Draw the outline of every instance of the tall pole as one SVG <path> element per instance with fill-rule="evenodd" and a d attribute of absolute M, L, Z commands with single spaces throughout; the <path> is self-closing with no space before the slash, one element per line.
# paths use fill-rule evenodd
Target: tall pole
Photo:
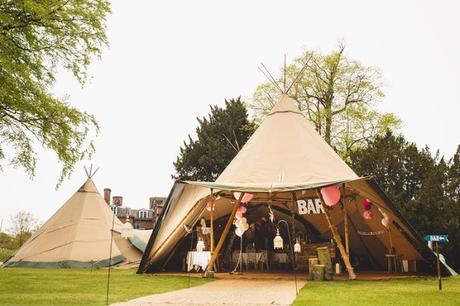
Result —
<path fill-rule="evenodd" d="M 210 197 L 211 197 L 210 202 L 211 211 L 210 212 L 210 248 L 211 254 L 213 254 L 214 248 L 214 199 L 213 190 L 211 187 L 210 194 L 211 192 Z"/>
<path fill-rule="evenodd" d="M 349 234 L 348 223 L 348 219 L 347 212 L 345 204 L 346 201 L 343 201 L 342 208 L 343 206 L 344 222 L 344 230 L 345 242 L 345 246 L 346 252 L 348 256 L 350 255 L 349 248 Z"/>
<path fill-rule="evenodd" d="M 388 227 L 388 234 L 389 238 L 390 250 L 389 254 L 393 254 L 393 242 L 391 233 L 391 229 L 392 228 Z"/>
<path fill-rule="evenodd" d="M 296 237 L 290 237 L 290 246 L 292 254 L 293 263 L 293 267 L 295 283 L 296 291 L 296 295 L 298 294 L 297 279 L 296 274 L 297 262 L 295 256 L 295 254 L 292 243 L 292 239 Z M 296 200 L 296 196 L 294 191 L 291 195 L 292 204 L 291 215 L 292 235 L 295 235 L 295 217 L 294 212 Z"/>
<path fill-rule="evenodd" d="M 191 268 L 190 270 L 187 263 L 188 280 L 188 286 L 190 289 L 191 285 Z M 191 235 L 190 252 L 190 254 L 193 250 L 193 236 L 194 230 L 192 226 Z"/>
<path fill-rule="evenodd" d="M 291 235 L 288 222 L 285 220 L 279 220 L 277 224 L 279 229 L 279 224 L 283 222 L 286 226 L 288 234 L 290 251 L 291 251 L 292 264 L 294 276 L 295 285 L 296 295 L 298 294 L 297 280 L 295 267 L 295 263 L 294 252 L 292 242 Z"/>
<path fill-rule="evenodd" d="M 341 201 L 341 205 L 343 209 L 344 219 L 343 221 L 344 225 L 344 230 L 345 246 L 346 252 L 348 256 L 350 256 L 349 245 L 349 234 L 348 221 L 348 217 L 346 203 L 345 194 L 346 196 L 345 190 L 346 192 L 345 185 L 346 184 L 342 184 Z"/>
<path fill-rule="evenodd" d="M 343 259 L 349 275 L 349 279 L 352 280 L 356 279 L 356 275 L 353 270 L 353 268 L 350 262 L 349 257 L 344 247 L 341 239 L 334 224 L 332 224 L 329 213 L 328 209 L 330 209 L 324 204 L 324 200 L 319 190 L 317 190 L 317 193 L 320 200 L 324 208 L 324 210 L 327 222 L 331 231 L 333 238 L 337 244 L 338 247 L 340 252 Z"/>
<path fill-rule="evenodd" d="M 435 244 L 436 243 L 437 262 L 437 266 L 438 282 L 438 286 L 439 290 L 442 290 L 441 275 L 440 265 L 439 254 L 439 244 L 436 240 Z"/>
<path fill-rule="evenodd" d="M 111 236 L 110 246 L 109 257 L 109 262 L 107 280 L 106 299 L 106 305 L 109 305 L 109 293 L 111 269 L 112 250 L 113 240 L 114 223 L 115 217 L 115 208 L 114 208 L 112 221 Z"/>
<path fill-rule="evenodd" d="M 217 259 L 219 253 L 221 249 L 232 224 L 238 207 L 241 203 L 244 194 L 242 191 L 237 201 L 235 203 L 226 225 L 223 231 L 216 247 L 212 255 L 209 263 L 204 274 L 205 277 L 207 277 L 210 270 L 214 265 Z"/>

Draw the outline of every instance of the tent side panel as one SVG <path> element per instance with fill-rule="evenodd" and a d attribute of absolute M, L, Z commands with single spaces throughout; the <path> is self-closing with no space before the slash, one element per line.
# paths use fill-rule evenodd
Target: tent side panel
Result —
<path fill-rule="evenodd" d="M 115 265 L 124 261 L 125 257 L 121 255 L 113 257 L 109 260 L 108 258 L 100 261 L 94 262 L 84 262 L 69 260 L 58 262 L 41 262 L 25 261 L 11 262 L 9 261 L 1 267 L 13 267 L 36 268 L 93 268 L 108 267 L 110 261 L 111 265 Z"/>

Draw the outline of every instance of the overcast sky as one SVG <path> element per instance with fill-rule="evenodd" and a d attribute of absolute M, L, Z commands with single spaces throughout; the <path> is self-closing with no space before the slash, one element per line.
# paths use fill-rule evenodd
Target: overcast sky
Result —
<path fill-rule="evenodd" d="M 56 191 L 60 168 L 53 153 L 40 151 L 36 178 L 32 180 L 20 169 L 7 168 L 0 174 L 1 206 L 0 220 L 4 220 L 3 229 L 9 226 L 8 218 L 21 210 L 28 210 L 44 223 L 85 181 L 83 165 L 92 163 L 100 169 L 94 180 L 100 192 L 105 187 L 111 187 L 114 195 L 124 195 L 126 205 L 134 208 L 147 207 L 149 196 L 167 196 L 172 184 L 173 163 L 183 141 L 197 126 L 196 117 L 207 115 L 210 104 L 223 104 L 224 99 L 241 96 L 249 100 L 256 86 L 266 80 L 256 67 L 263 61 L 272 72 L 281 68 L 284 54 L 290 59 L 300 54 L 305 48 L 328 52 L 334 49 L 340 39 L 345 39 L 348 57 L 380 68 L 384 74 L 386 95 L 380 110 L 396 113 L 404 123 L 402 133 L 420 146 L 428 145 L 450 158 L 460 143 L 459 99 L 460 43 L 460 6 L 458 1 L 228 1 L 129 1 L 115 0 L 107 24 L 110 47 L 103 51 L 102 60 L 94 61 L 90 68 L 91 81 L 83 89 L 67 74 L 61 73 L 54 93 L 59 96 L 68 95 L 70 103 L 95 115 L 102 128 L 96 141 L 97 151 L 92 161 L 79 163 L 71 177 Z"/>

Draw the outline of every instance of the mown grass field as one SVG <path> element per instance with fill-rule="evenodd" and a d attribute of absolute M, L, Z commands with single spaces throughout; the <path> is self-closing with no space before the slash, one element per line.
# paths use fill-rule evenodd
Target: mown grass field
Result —
<path fill-rule="evenodd" d="M 460 305 L 460 277 L 443 279 L 443 289 L 440 293 L 437 288 L 437 280 L 433 278 L 426 279 L 422 278 L 378 281 L 350 281 L 308 282 L 300 291 L 293 305 L 452 305 Z M 105 305 L 107 270 L 103 269 L 94 270 L 54 269 L 31 269 L 13 268 L 11 269 L 0 269 L 0 305 Z M 127 300 L 142 296 L 170 291 L 188 287 L 188 278 L 184 276 L 170 276 L 138 275 L 132 270 L 112 270 L 110 297 L 109 302 L 113 303 Z M 191 282 L 192 286 L 203 284 L 210 280 L 192 277 Z"/>
<path fill-rule="evenodd" d="M 460 305 L 460 277 L 443 278 L 443 290 L 439 292 L 437 279 L 432 278 L 426 279 L 419 278 L 415 279 L 388 280 L 380 281 L 343 281 L 321 282 L 309 282 L 301 289 L 294 305 L 377 305 L 388 305 L 392 306 L 399 305 Z"/>
<path fill-rule="evenodd" d="M 60 269 L 38 269 L 6 268 L 0 270 L 0 305 L 105 305 L 106 297 L 107 269 L 90 270 Z M 110 303 L 123 301 L 141 296 L 180 289 L 188 287 L 188 278 L 183 276 L 167 276 L 137 275 L 135 270 L 111 270 Z M 210 280 L 198 278 L 191 278 L 191 286 L 202 284 Z"/>

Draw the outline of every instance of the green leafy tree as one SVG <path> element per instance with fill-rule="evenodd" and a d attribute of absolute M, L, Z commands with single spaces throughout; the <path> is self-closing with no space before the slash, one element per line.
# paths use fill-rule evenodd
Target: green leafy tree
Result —
<path fill-rule="evenodd" d="M 354 150 L 365 145 L 367 141 L 378 135 L 383 135 L 387 129 L 394 130 L 400 127 L 400 121 L 393 113 L 380 113 L 376 107 L 383 96 L 381 74 L 377 68 L 364 66 L 359 62 L 348 59 L 344 53 L 345 49 L 344 45 L 340 44 L 337 50 L 329 54 L 323 54 L 311 51 L 306 51 L 287 66 L 282 76 L 277 79 L 278 83 L 289 84 L 294 83 L 287 93 L 298 101 L 300 109 L 313 124 L 326 141 L 336 149 L 343 157 L 347 157 Z M 256 117 L 260 119 L 267 114 L 277 101 L 281 91 L 270 82 L 259 85 L 254 94 L 253 100 L 249 107 L 255 111 Z"/>
<path fill-rule="evenodd" d="M 0 249 L 13 249 L 13 237 L 12 237 L 6 233 L 2 232 L 0 232 Z"/>
<path fill-rule="evenodd" d="M 248 115 L 245 104 L 238 98 L 225 101 L 225 107 L 211 106 L 211 112 L 208 117 L 197 118 L 199 125 L 196 130 L 197 139 L 195 140 L 189 135 L 188 143 L 184 142 L 183 147 L 180 148 L 180 154 L 174 164 L 176 174 L 172 178 L 186 180 L 214 181 L 230 162 L 238 152 L 255 130 L 255 125 L 248 119 Z"/>
<path fill-rule="evenodd" d="M 410 143 L 401 136 L 396 136 L 389 132 L 382 136 L 378 136 L 365 147 L 357 150 L 350 155 L 349 165 L 360 175 L 373 175 L 387 194 L 393 201 L 398 209 L 417 231 L 423 235 L 430 234 L 448 234 L 450 242 L 444 246 L 443 252 L 449 262 L 456 270 L 460 269 L 460 262 L 458 255 L 460 248 L 460 235 L 458 229 L 460 225 L 459 193 L 460 189 L 460 148 L 451 160 L 447 162 L 438 153 L 433 156 L 428 147 L 419 150 L 414 143 Z"/>
<path fill-rule="evenodd" d="M 98 125 L 94 116 L 73 107 L 65 100 L 53 96 L 51 89 L 56 79 L 56 67 L 63 67 L 72 73 L 83 86 L 87 77 L 86 70 L 93 57 L 100 56 L 102 46 L 107 44 L 105 21 L 107 14 L 111 11 L 107 0 L 28 0 L 26 1 L 0 1 L 0 162 L 22 167 L 33 177 L 36 164 L 35 146 L 41 145 L 55 152 L 59 161 L 63 165 L 60 181 L 71 172 L 76 162 L 87 157 L 94 151 L 93 142 L 88 139 L 91 131 L 98 132 Z"/>

